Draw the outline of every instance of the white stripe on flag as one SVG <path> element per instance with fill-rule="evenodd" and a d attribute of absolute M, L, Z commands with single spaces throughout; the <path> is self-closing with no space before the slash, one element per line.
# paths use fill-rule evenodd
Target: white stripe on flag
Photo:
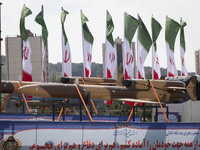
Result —
<path fill-rule="evenodd" d="M 148 53 L 147 52 L 143 46 L 140 42 L 141 41 L 137 40 L 137 54 L 138 52 L 137 57 L 137 78 L 145 78 L 144 65 L 143 67 L 144 63 L 144 62 L 146 58 Z"/>
<path fill-rule="evenodd" d="M 72 75 L 71 60 L 71 54 L 70 47 L 68 41 L 67 42 L 65 46 L 64 37 L 62 33 L 62 76 L 65 77 L 71 77 Z"/>
<path fill-rule="evenodd" d="M 134 67 L 133 53 L 130 45 L 129 44 L 128 39 L 127 41 L 126 37 L 124 37 L 124 44 L 123 59 L 123 67 L 124 65 L 123 70 L 123 72 L 125 79 L 133 79 L 134 77 L 133 71 Z"/>
<path fill-rule="evenodd" d="M 180 47 L 180 54 L 181 64 L 181 68 L 182 76 L 187 76 L 188 74 L 185 64 L 185 59 L 184 55 L 185 57 L 185 52 L 183 47 L 181 45 Z"/>
<path fill-rule="evenodd" d="M 91 68 L 92 54 L 92 44 L 90 43 L 86 40 L 85 40 L 83 35 L 82 34 L 83 40 L 83 60 L 84 64 L 83 62 L 84 72 L 84 77 L 90 77 L 91 75 Z"/>
<path fill-rule="evenodd" d="M 31 75 L 32 75 L 32 68 L 31 57 L 32 51 L 30 45 L 28 38 L 26 42 L 24 40 L 23 43 L 23 60 L 22 69 L 27 73 Z"/>
<path fill-rule="evenodd" d="M 167 59 L 167 66 L 168 76 L 178 76 L 178 74 L 175 62 L 174 55 L 173 51 L 171 50 L 168 43 L 166 41 L 166 45 Z"/>
<path fill-rule="evenodd" d="M 117 54 L 115 49 L 106 38 L 105 51 L 105 77 L 108 78 L 114 78 L 114 75 L 117 63 Z"/>

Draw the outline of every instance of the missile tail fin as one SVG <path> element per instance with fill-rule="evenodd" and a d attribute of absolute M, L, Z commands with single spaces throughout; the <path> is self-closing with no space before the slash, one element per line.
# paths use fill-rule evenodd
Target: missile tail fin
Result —
<path fill-rule="evenodd" d="M 191 99 L 192 100 L 196 100 L 196 83 L 197 77 L 196 76 L 192 76 L 192 77 L 188 79 L 185 83 L 186 83 L 186 90 Z"/>

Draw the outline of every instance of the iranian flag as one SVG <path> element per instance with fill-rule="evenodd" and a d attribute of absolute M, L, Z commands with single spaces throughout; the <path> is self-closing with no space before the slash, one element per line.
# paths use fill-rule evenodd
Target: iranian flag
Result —
<path fill-rule="evenodd" d="M 25 26 L 25 17 L 30 16 L 28 15 L 32 14 L 31 10 L 27 7 L 24 5 L 22 9 L 20 21 L 20 31 L 21 37 L 23 41 L 23 53 L 22 70 L 22 81 L 32 81 L 32 71 L 31 54 L 32 52 L 28 38 L 28 36 Z"/>
<path fill-rule="evenodd" d="M 106 33 L 105 50 L 105 75 L 103 75 L 107 78 L 113 78 L 114 76 L 115 71 L 117 63 L 117 55 L 116 51 L 114 47 L 114 43 L 112 33 L 114 29 L 114 25 L 112 19 L 112 18 L 108 11 L 107 10 L 106 25 Z"/>
<path fill-rule="evenodd" d="M 175 40 L 178 32 L 180 28 L 181 27 L 179 23 L 178 23 L 172 19 L 168 17 L 166 17 L 166 24 L 165 35 L 166 45 L 167 61 L 167 67 L 168 77 L 171 77 L 178 76 L 177 68 L 176 67 L 174 56 L 174 50 Z"/>
<path fill-rule="evenodd" d="M 145 78 L 144 67 L 144 62 L 146 58 L 152 44 L 151 38 L 141 18 L 138 15 L 139 21 L 138 32 L 137 49 L 137 78 L 140 79 Z"/>
<path fill-rule="evenodd" d="M 160 24 L 157 20 L 156 21 L 152 15 L 151 21 L 152 33 L 152 43 L 153 41 L 152 48 L 152 79 L 160 79 L 161 75 L 159 61 L 157 52 L 157 48 L 156 41 L 160 32 L 162 28 Z"/>
<path fill-rule="evenodd" d="M 185 25 L 186 27 L 186 22 L 182 21 L 182 18 L 180 22 L 181 27 L 180 32 L 180 51 L 181 65 L 181 75 L 183 76 L 187 76 L 188 74 L 185 64 L 185 59 L 184 54 L 185 56 L 185 49 L 186 51 L 185 47 L 185 43 L 184 30 Z"/>
<path fill-rule="evenodd" d="M 134 72 L 133 74 L 134 66 L 134 59 L 133 52 L 131 48 L 131 42 L 139 23 L 137 19 L 136 19 L 130 15 L 126 13 L 124 13 L 124 46 L 123 57 L 124 55 L 123 64 L 123 68 L 124 78 L 127 79 L 133 79 L 134 77 Z"/>
<path fill-rule="evenodd" d="M 61 14 L 61 18 L 62 32 L 62 76 L 65 77 L 71 77 L 72 75 L 72 67 L 71 54 L 69 42 L 66 35 L 65 31 L 64 24 L 66 17 L 66 15 L 69 13 L 62 8 Z"/>
<path fill-rule="evenodd" d="M 41 76 L 42 82 L 45 82 L 45 56 L 47 45 L 48 32 L 43 16 L 43 7 L 42 5 L 42 9 L 40 13 L 36 16 L 35 20 L 37 23 L 41 25 L 42 31 L 42 49 L 41 56 L 42 58 L 41 57 L 42 63 L 42 74 Z"/>
<path fill-rule="evenodd" d="M 114 29 L 114 25 L 112 19 L 112 18 L 108 11 L 107 10 L 106 17 L 106 33 L 105 50 L 105 78 L 113 78 L 114 76 L 115 71 L 117 63 L 117 55 L 116 51 L 114 47 L 114 43 L 112 33 Z M 107 102 L 110 106 L 112 103 L 112 101 L 107 101 Z"/>
<path fill-rule="evenodd" d="M 84 72 L 84 77 L 90 77 L 91 75 L 91 69 L 92 53 L 92 47 L 94 39 L 86 23 L 88 20 L 88 19 L 82 12 L 81 10 L 81 17 L 82 29 L 82 33 L 83 49 L 83 60 L 84 64 L 83 62 Z"/>

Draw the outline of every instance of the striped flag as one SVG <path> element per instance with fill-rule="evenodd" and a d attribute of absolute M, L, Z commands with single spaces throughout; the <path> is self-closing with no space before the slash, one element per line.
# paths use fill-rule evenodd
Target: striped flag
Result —
<path fill-rule="evenodd" d="M 180 52 L 181 66 L 181 75 L 183 76 L 187 76 L 188 74 L 185 64 L 185 59 L 184 54 L 185 56 L 185 49 L 186 51 L 185 47 L 185 43 L 184 30 L 185 25 L 186 27 L 186 22 L 182 21 L 182 18 L 180 22 L 181 27 L 180 32 Z"/>
<path fill-rule="evenodd" d="M 108 78 L 113 78 L 114 76 L 115 71 L 117 63 L 117 55 L 116 51 L 114 47 L 114 43 L 112 33 L 114 29 L 114 25 L 112 19 L 112 18 L 108 11 L 107 10 L 106 25 L 106 33 L 105 50 L 105 77 Z"/>
<path fill-rule="evenodd" d="M 175 62 L 174 55 L 174 50 L 175 40 L 178 32 L 180 28 L 181 27 L 179 23 L 178 23 L 172 19 L 168 17 L 166 17 L 165 34 L 166 45 L 167 61 L 167 67 L 168 77 L 174 76 L 178 76 L 178 74 Z"/>
<path fill-rule="evenodd" d="M 91 69 L 92 53 L 92 47 L 94 39 L 86 23 L 88 20 L 88 18 L 82 13 L 82 9 L 81 12 L 81 17 L 82 29 L 82 33 L 83 49 L 83 60 L 84 64 L 83 62 L 84 68 L 84 77 L 90 77 L 91 75 Z"/>
<path fill-rule="evenodd" d="M 28 15 L 32 14 L 31 10 L 27 7 L 24 4 L 21 12 L 20 23 L 20 31 L 21 37 L 23 41 L 23 54 L 22 71 L 22 81 L 32 81 L 32 71 L 31 54 L 32 52 L 28 38 L 28 36 L 25 26 L 25 17 L 30 16 Z"/>
<path fill-rule="evenodd" d="M 144 62 L 146 58 L 152 44 L 152 41 L 150 36 L 142 20 L 139 16 L 138 14 L 139 22 L 140 22 L 138 28 L 138 37 L 137 44 L 138 42 L 137 47 L 137 77 L 138 79 L 145 78 L 144 67 Z"/>
<path fill-rule="evenodd" d="M 42 5 L 42 9 L 40 13 L 36 16 L 35 21 L 39 24 L 41 25 L 42 29 L 42 50 L 41 54 L 42 58 L 41 57 L 42 63 L 42 74 L 41 76 L 42 82 L 45 82 L 45 56 L 47 45 L 48 32 L 43 16 L 43 7 Z"/>
<path fill-rule="evenodd" d="M 112 18 L 108 11 L 107 10 L 106 17 L 106 33 L 105 50 L 105 78 L 113 78 L 114 76 L 115 71 L 117 63 L 117 55 L 116 51 L 114 47 L 114 43 L 112 33 L 114 29 L 114 25 L 112 19 Z M 107 101 L 107 102 L 110 106 L 112 103 L 112 101 Z"/>
<path fill-rule="evenodd" d="M 69 42 L 66 35 L 64 25 L 64 21 L 65 23 L 66 15 L 69 13 L 62 8 L 61 13 L 61 17 L 62 33 L 62 76 L 65 77 L 71 77 L 72 75 L 72 67 L 71 54 Z"/>
<path fill-rule="evenodd" d="M 153 41 L 152 48 L 152 79 L 160 79 L 161 75 L 159 61 L 157 52 L 157 48 L 156 41 L 160 32 L 162 28 L 162 27 L 158 21 L 154 19 L 153 15 L 151 19 L 152 35 L 152 43 Z"/>
<path fill-rule="evenodd" d="M 134 72 L 133 74 L 134 66 L 134 59 L 133 52 L 131 48 L 131 42 L 139 23 L 137 19 L 136 19 L 130 15 L 126 13 L 124 13 L 124 46 L 123 57 L 124 55 L 123 64 L 123 68 L 124 78 L 127 79 L 133 79 L 134 77 Z"/>

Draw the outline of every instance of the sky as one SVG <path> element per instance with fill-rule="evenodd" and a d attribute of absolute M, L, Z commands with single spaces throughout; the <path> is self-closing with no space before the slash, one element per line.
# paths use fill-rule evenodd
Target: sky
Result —
<path fill-rule="evenodd" d="M 80 12 L 81 8 L 85 15 L 90 20 L 87 24 L 94 38 L 92 62 L 102 63 L 102 44 L 105 43 L 106 21 L 106 10 L 108 10 L 112 17 L 114 25 L 113 37 L 116 38 L 118 37 L 123 39 L 124 35 L 124 11 L 136 18 L 139 13 L 151 36 L 151 16 L 153 15 L 156 20 L 162 25 L 162 29 L 157 41 L 157 50 L 161 68 L 167 68 L 165 34 L 165 21 L 167 16 L 179 22 L 180 22 L 180 18 L 187 23 L 185 30 L 186 49 L 185 58 L 186 67 L 189 72 L 195 72 L 194 51 L 200 49 L 200 21 L 198 16 L 200 16 L 200 0 L 97 0 L 24 0 L 1 0 L 1 24 L 3 41 L 2 42 L 2 54 L 5 55 L 5 38 L 8 36 L 13 36 L 20 35 L 19 24 L 21 12 L 24 3 L 32 11 L 32 15 L 26 17 L 25 23 L 25 27 L 37 35 L 41 35 L 41 26 L 34 21 L 36 16 L 41 10 L 41 4 L 44 8 L 44 18 L 49 34 L 48 38 L 49 60 L 50 63 L 62 62 L 61 33 L 61 23 L 60 18 L 62 6 L 69 13 L 66 18 L 65 25 L 66 34 L 68 38 L 72 55 L 72 63 L 79 63 L 83 61 L 81 25 Z M 175 61 L 178 71 L 181 67 L 180 56 L 180 33 L 178 33 L 175 44 Z M 151 51 L 150 51 L 144 64 L 146 66 L 151 66 Z M 136 34 L 133 39 L 133 42 L 136 41 Z"/>

